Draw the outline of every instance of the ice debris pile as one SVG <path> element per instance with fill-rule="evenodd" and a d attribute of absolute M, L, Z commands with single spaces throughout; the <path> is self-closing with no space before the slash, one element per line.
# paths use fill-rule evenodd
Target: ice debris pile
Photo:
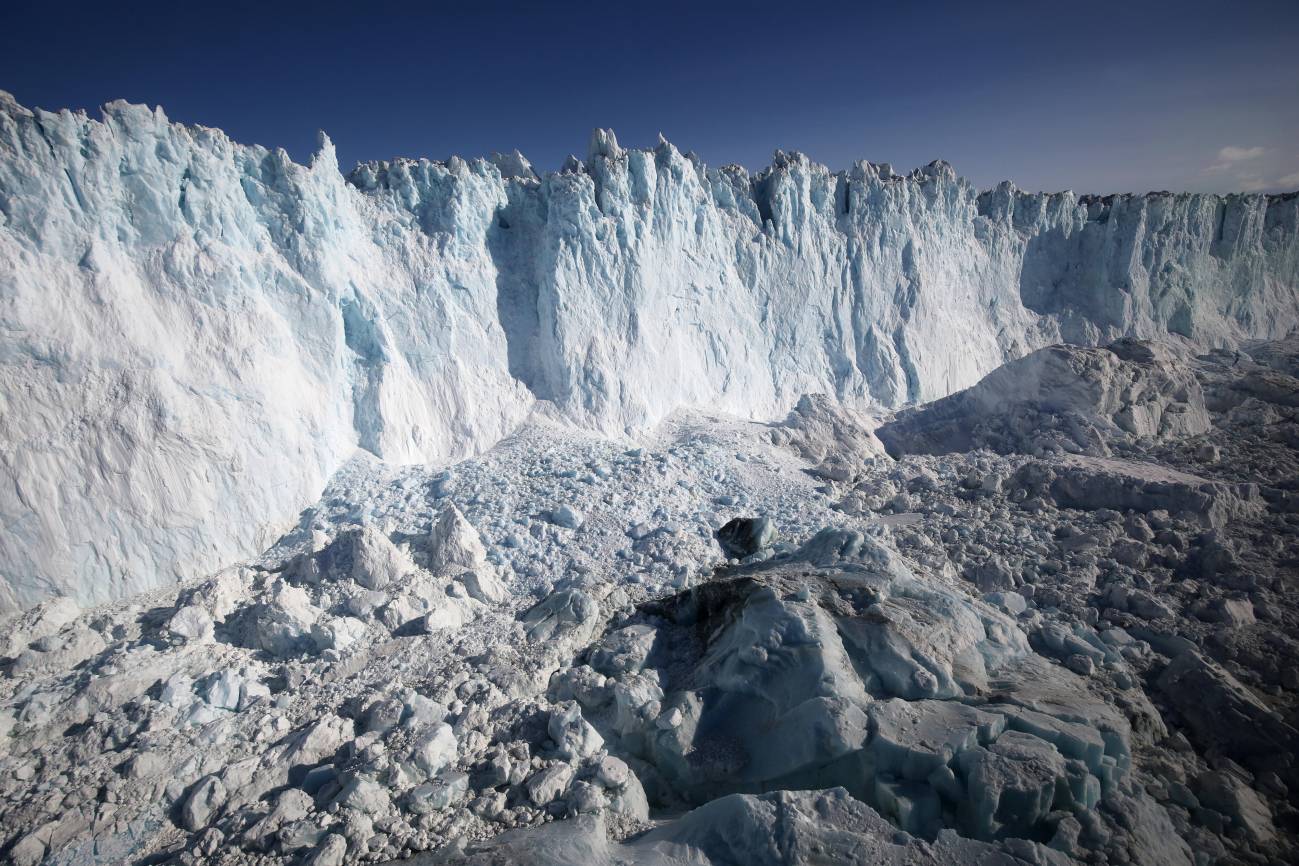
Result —
<path fill-rule="evenodd" d="M 396 464 L 455 459 L 489 448 L 539 407 L 583 429 L 618 435 L 645 432 L 679 408 L 709 409 L 751 419 L 779 419 L 806 394 L 822 394 L 833 405 L 889 407 L 946 396 L 1015 358 L 1054 342 L 1100 344 L 1123 336 L 1176 337 L 1199 349 L 1284 337 L 1299 324 L 1299 197 L 1273 196 L 1027 194 L 1007 183 L 980 193 L 941 161 L 904 175 L 863 161 L 838 174 L 789 152 L 755 175 L 735 166 L 712 168 L 663 140 L 651 149 L 624 149 L 608 131 L 594 134 L 585 157 L 540 175 L 518 154 L 473 160 L 398 160 L 359 166 L 344 177 L 326 137 L 308 166 L 295 164 L 282 152 L 237 144 L 218 130 L 171 123 L 162 111 L 115 101 L 97 121 L 82 113 L 30 110 L 0 93 L 0 316 L 7 344 L 0 356 L 0 521 L 0 610 L 20 610 L 58 594 L 95 604 L 205 573 L 266 549 L 359 447 Z"/>
<path fill-rule="evenodd" d="M 1203 390 L 1188 364 L 1171 347 L 1126 339 L 1097 349 L 1057 344 L 1002 366 L 970 389 L 905 412 L 877 432 L 890 454 L 963 452 L 984 448 L 1004 453 L 1038 453 L 1052 447 L 1074 453 L 1104 456 L 1124 441 L 1183 439 L 1206 433 L 1210 426 Z"/>
<path fill-rule="evenodd" d="M 0 704 L 0 854 L 19 865 L 148 862 L 337 866 L 354 863 L 595 864 L 1025 863 L 1162 864 L 1292 863 L 1299 851 L 1299 563 L 1299 344 L 1284 341 L 1195 354 L 1126 340 L 1103 348 L 1053 347 L 1023 358 L 955 397 L 874 420 L 813 396 L 773 424 L 680 412 L 634 449 L 538 417 L 483 454 L 446 468 L 393 465 L 362 456 L 346 464 L 294 528 L 255 560 L 89 610 L 64 597 L 44 602 L 5 622 Z M 1005 394 L 1007 424 L 985 408 Z"/>
<path fill-rule="evenodd" d="M 979 840 L 1040 837 L 1069 852 L 1082 828 L 1109 836 L 1097 807 L 1104 797 L 1130 795 L 1131 730 L 1126 716 L 1089 691 L 1080 676 L 1031 652 L 1027 637 L 1008 614 L 935 581 L 919 581 L 878 539 L 857 530 L 830 529 L 816 534 L 796 556 L 749 567 L 643 608 L 643 618 L 609 632 L 586 651 L 581 665 L 556 673 L 550 690 L 557 699 L 575 700 L 585 716 L 618 752 L 632 757 L 654 805 L 701 805 L 726 794 L 841 787 L 913 835 L 933 840 L 944 827 Z"/>

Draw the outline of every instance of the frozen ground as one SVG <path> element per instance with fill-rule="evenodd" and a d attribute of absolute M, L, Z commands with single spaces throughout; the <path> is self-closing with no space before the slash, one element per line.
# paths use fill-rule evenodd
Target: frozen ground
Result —
<path fill-rule="evenodd" d="M 970 863 L 1289 863 L 1298 853 L 1299 715 L 1299 420 L 1299 345 L 1275 342 L 1195 357 L 1165 345 L 1124 342 L 1109 348 L 1052 347 L 1013 362 L 954 397 L 874 419 L 811 396 L 778 425 L 680 412 L 636 442 L 617 442 L 538 415 L 483 455 L 443 468 L 395 468 L 363 455 L 348 463 L 290 533 L 256 559 L 201 579 L 87 610 L 52 600 L 7 621 L 0 695 L 0 851 L 15 864 L 420 862 L 637 864 Z"/>

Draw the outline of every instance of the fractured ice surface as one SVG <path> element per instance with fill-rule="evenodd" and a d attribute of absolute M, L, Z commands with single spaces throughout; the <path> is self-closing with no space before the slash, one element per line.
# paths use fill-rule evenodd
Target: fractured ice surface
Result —
<path fill-rule="evenodd" d="M 799 557 L 746 568 L 644 608 L 646 620 L 613 631 L 587 651 L 586 662 L 605 683 L 595 690 L 574 686 L 562 672 L 556 683 L 561 693 L 573 693 L 590 721 L 610 738 L 614 748 L 646 764 L 642 777 L 654 803 L 702 804 L 726 794 L 840 786 L 909 832 L 933 840 L 945 826 L 975 839 L 1052 838 L 1064 812 L 1074 814 L 1092 833 L 1102 820 L 1095 810 L 1110 795 L 1145 796 L 1127 779 L 1132 746 L 1128 719 L 1074 673 L 1037 661 L 1015 620 L 938 581 L 919 579 L 876 537 L 853 534 L 850 556 L 826 559 L 824 534 L 812 541 L 818 567 Z M 1176 846 L 1144 853 L 1144 862 L 1189 862 L 1189 852 Z"/>
<path fill-rule="evenodd" d="M 1208 425 L 1204 432 L 1133 436 L 1116 424 L 1107 388 L 1077 387 L 1065 402 L 1028 401 L 1048 436 L 1005 436 L 998 450 L 882 455 L 866 414 L 812 398 L 774 424 L 682 412 L 636 447 L 537 417 L 483 454 L 448 467 L 395 466 L 358 454 L 280 542 L 256 559 L 193 581 L 82 610 L 65 599 L 46 602 L 8 620 L 0 690 L 0 845 L 14 863 L 350 864 L 363 862 L 598 863 L 1174 863 L 1293 862 L 1299 781 L 1299 643 L 1295 599 L 1299 428 L 1293 342 L 1169 357 L 1168 380 L 1198 384 Z M 726 525 L 765 527 L 740 560 L 718 542 Z M 1108 456 L 1069 446 L 1082 418 Z M 1125 375 L 1122 362 L 1081 367 Z M 1162 351 L 1128 343 L 1128 359 Z M 583 519 L 556 523 L 561 507 Z"/>

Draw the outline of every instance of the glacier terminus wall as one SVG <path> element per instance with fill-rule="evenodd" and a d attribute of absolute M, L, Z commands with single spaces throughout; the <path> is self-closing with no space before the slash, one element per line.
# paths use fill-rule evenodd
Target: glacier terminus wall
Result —
<path fill-rule="evenodd" d="M 587 157 L 539 176 L 521 155 L 368 163 L 342 175 L 327 137 L 308 165 L 294 164 L 284 152 L 237 144 L 218 130 L 170 123 L 162 111 L 116 101 L 96 120 L 83 113 L 30 111 L 0 92 L 0 611 L 19 609 L 56 594 L 96 603 L 217 568 L 270 544 L 358 447 L 394 463 L 445 461 L 486 449 L 542 405 L 569 424 L 619 437 L 649 429 L 678 407 L 701 407 L 760 420 L 784 415 L 804 393 L 825 393 L 848 405 L 890 407 L 931 400 L 965 387 L 1006 361 L 1053 342 L 1102 343 L 1124 336 L 1171 338 L 1201 348 L 1283 337 L 1299 329 L 1299 196 L 1157 194 L 1099 197 L 1021 192 L 1008 183 L 982 193 L 940 161 L 905 175 L 864 161 L 838 173 L 789 152 L 755 175 L 735 166 L 711 168 L 662 140 L 654 149 L 622 149 L 608 131 L 593 134 Z"/>

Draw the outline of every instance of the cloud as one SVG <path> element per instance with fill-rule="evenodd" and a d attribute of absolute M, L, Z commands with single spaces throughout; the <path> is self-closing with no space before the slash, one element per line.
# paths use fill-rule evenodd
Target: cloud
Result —
<path fill-rule="evenodd" d="M 1218 157 L 1219 161 L 1229 163 L 1245 161 L 1255 159 L 1263 155 L 1267 151 L 1262 147 L 1242 147 L 1229 145 L 1222 148 L 1218 153 Z"/>
<path fill-rule="evenodd" d="M 1289 191 L 1299 187 L 1299 170 L 1271 181 L 1256 173 L 1244 173 L 1236 175 L 1237 184 L 1240 191 L 1246 192 Z"/>
<path fill-rule="evenodd" d="M 1231 145 L 1226 145 L 1219 150 L 1217 156 L 1217 162 L 1209 166 L 1206 171 L 1212 172 L 1223 171 L 1233 167 L 1240 163 L 1256 159 L 1266 154 L 1266 149 L 1260 146 L 1246 147 Z"/>

